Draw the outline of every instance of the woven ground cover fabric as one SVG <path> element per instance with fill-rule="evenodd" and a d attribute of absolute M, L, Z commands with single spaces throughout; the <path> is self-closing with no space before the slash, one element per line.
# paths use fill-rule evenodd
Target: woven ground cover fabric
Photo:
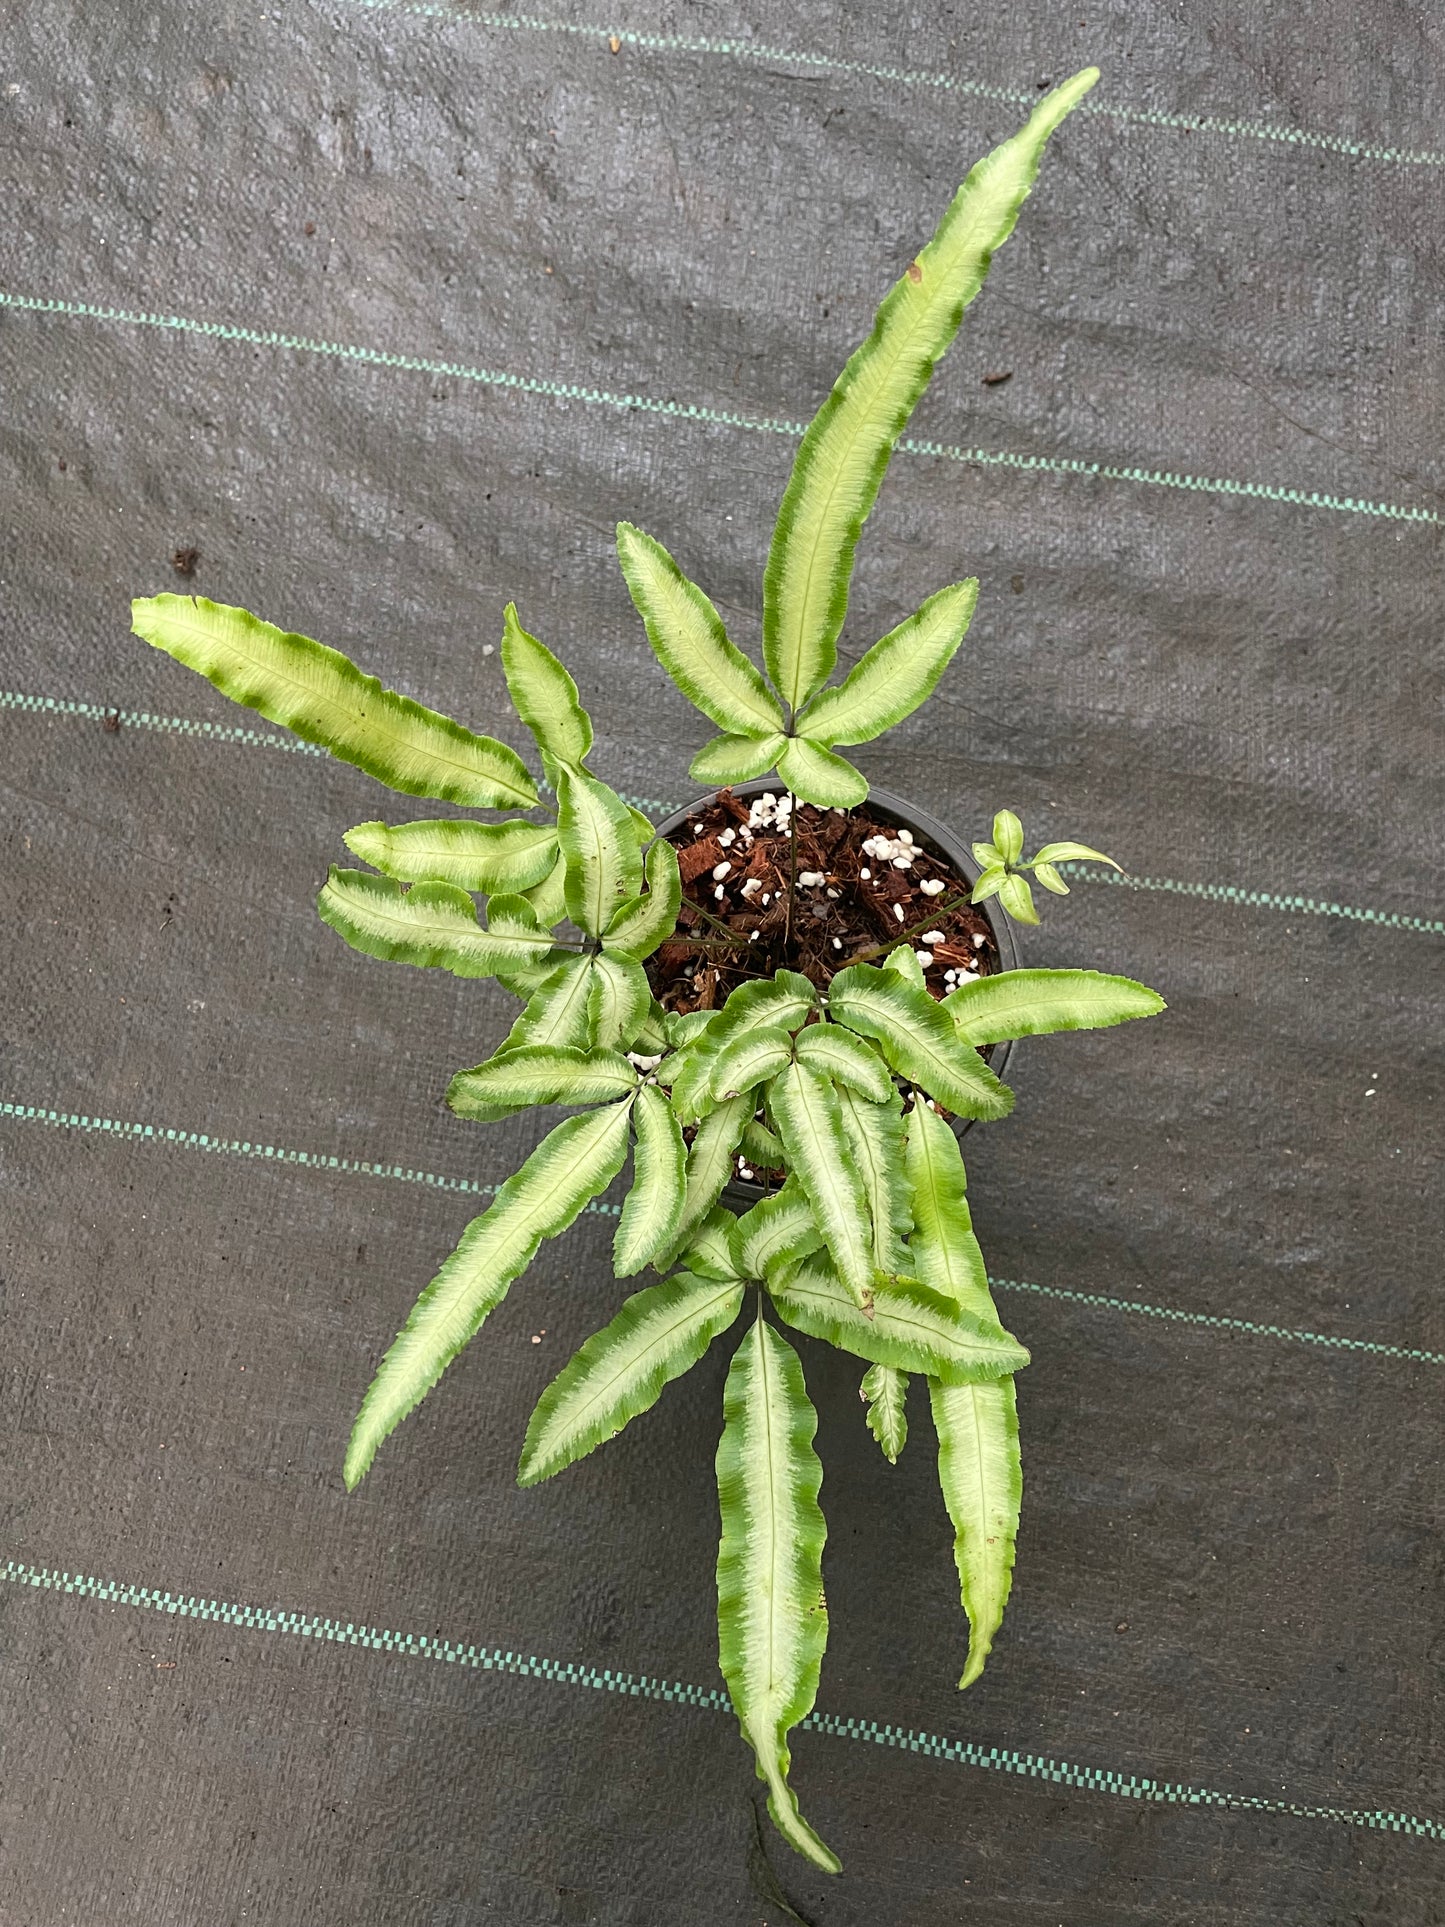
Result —
<path fill-rule="evenodd" d="M 977 836 L 995 806 L 1118 855 L 1130 880 L 1083 876 L 1022 941 L 1026 962 L 1127 971 L 1169 999 L 1162 1021 L 1020 1048 L 1015 1117 L 969 1134 L 970 1196 L 1005 1318 L 1034 1352 L 1019 1386 L 1027 1487 L 1013 1603 L 983 1680 L 958 1696 L 965 1635 L 923 1398 L 896 1469 L 866 1435 L 854 1364 L 800 1341 L 820 1420 L 831 1637 L 817 1715 L 794 1739 L 794 1783 L 847 1872 L 831 1883 L 764 1836 L 783 1891 L 813 1923 L 1348 1927 L 1445 1919 L 1441 1440 L 1439 707 L 1442 81 L 1440 30 L 1425 7 L 982 9 L 584 5 L 525 20 L 447 6 L 186 7 L 22 8 L 0 62 L 0 783 L 0 1465 L 0 1921 L 162 1927 L 249 1920 L 326 1927 L 773 1921 L 755 1866 L 754 1778 L 716 1674 L 714 1477 L 725 1348 L 601 1454 L 524 1494 L 513 1471 L 535 1396 L 623 1295 L 609 1268 L 616 1193 L 551 1247 L 350 1498 L 340 1460 L 360 1392 L 418 1289 L 545 1123 L 462 1124 L 441 1103 L 448 1077 L 498 1042 L 512 1006 L 498 989 L 355 956 L 316 919 L 314 897 L 348 825 L 398 809 L 375 785 L 242 712 L 129 634 L 129 596 L 188 585 L 344 648 L 387 682 L 522 747 L 495 652 L 505 600 L 570 663 L 597 723 L 597 770 L 654 812 L 683 801 L 702 726 L 653 661 L 610 551 L 623 515 L 664 540 L 756 652 L 761 563 L 798 432 L 968 165 L 1018 123 L 1040 84 L 1097 61 L 1105 81 L 1053 142 L 1038 188 L 909 432 L 863 543 L 843 653 L 850 659 L 946 580 L 980 575 L 979 615 L 937 698 L 858 761 L 872 778 Z"/>

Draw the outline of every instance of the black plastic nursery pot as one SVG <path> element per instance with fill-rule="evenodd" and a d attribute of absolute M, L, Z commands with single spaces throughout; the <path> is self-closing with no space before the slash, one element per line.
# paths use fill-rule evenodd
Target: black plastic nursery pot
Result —
<path fill-rule="evenodd" d="M 885 790 L 872 788 L 866 800 L 867 814 L 890 828 L 907 830 L 921 851 L 935 856 L 971 887 L 978 879 L 979 869 L 966 842 L 930 812 Z M 992 971 L 1011 970 L 1020 966 L 1013 928 L 995 897 L 976 907 L 986 924 L 993 944 Z M 725 791 L 712 791 L 666 817 L 658 826 L 658 833 L 682 848 L 692 843 L 692 828 L 702 812 L 712 809 Z M 750 802 L 766 794 L 786 795 L 786 787 L 775 775 L 731 785 L 728 793 L 741 802 Z M 765 1195 L 764 1186 L 734 1176 L 723 1196 L 730 1202 L 744 1209 Z M 1006 1040 L 982 1052 L 993 1071 L 1002 1078 L 1016 1045 Z M 953 1130 L 961 1138 L 975 1120 L 954 1117 Z"/>

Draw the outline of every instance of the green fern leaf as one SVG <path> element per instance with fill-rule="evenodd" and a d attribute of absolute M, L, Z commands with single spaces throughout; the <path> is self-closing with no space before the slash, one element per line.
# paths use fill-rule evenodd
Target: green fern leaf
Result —
<path fill-rule="evenodd" d="M 848 1086 L 873 1103 L 886 1103 L 894 1097 L 894 1087 L 888 1072 L 874 1048 L 840 1025 L 827 1023 L 811 1026 L 800 1032 L 796 1041 L 797 1058 L 839 1084 Z"/>
<path fill-rule="evenodd" d="M 1026 969 L 998 973 L 954 990 L 941 1002 L 961 1042 L 974 1046 L 1039 1034 L 1106 1027 L 1159 1013 L 1167 1007 L 1155 991 L 1124 977 L 1084 970 Z"/>
<path fill-rule="evenodd" d="M 367 1391 L 351 1435 L 344 1466 L 345 1484 L 353 1489 L 367 1471 L 381 1442 L 417 1405 L 531 1261 L 543 1240 L 563 1232 L 617 1174 L 627 1154 L 629 1101 L 564 1120 L 545 1138 L 517 1172 L 501 1186 L 491 1207 L 469 1225 L 456 1248 L 421 1295 Z"/>
<path fill-rule="evenodd" d="M 1033 899 L 1031 887 L 1021 874 L 1007 874 L 998 886 L 999 901 L 1007 912 L 1015 921 L 1030 925 L 1037 925 L 1040 920 Z"/>
<path fill-rule="evenodd" d="M 781 969 L 769 980 L 744 983 L 730 994 L 722 1010 L 714 1014 L 706 1029 L 709 1044 L 719 1049 L 747 1031 L 766 1025 L 790 1031 L 797 1029 L 817 1007 L 817 993 L 807 978 L 792 970 Z"/>
<path fill-rule="evenodd" d="M 675 1237 L 684 1204 L 686 1149 L 680 1130 L 665 1099 L 654 1085 L 639 1089 L 633 1113 L 636 1141 L 634 1183 L 623 1205 L 614 1242 L 614 1267 L 617 1277 L 631 1276 L 651 1262 Z"/>
<path fill-rule="evenodd" d="M 525 1488 L 551 1477 L 618 1434 L 633 1419 L 654 1405 L 667 1383 L 687 1372 L 702 1356 L 714 1338 L 733 1322 L 742 1304 L 744 1286 L 735 1281 L 721 1283 L 686 1272 L 630 1296 L 610 1323 L 584 1343 L 544 1392 L 529 1422 L 517 1480 Z"/>
<path fill-rule="evenodd" d="M 860 1395 L 868 1407 L 866 1424 L 890 1463 L 896 1462 L 906 1442 L 907 1424 L 905 1407 L 908 1384 L 908 1375 L 889 1366 L 871 1365 L 865 1373 L 860 1388 Z"/>
<path fill-rule="evenodd" d="M 768 1110 L 787 1155 L 788 1166 L 808 1200 L 817 1227 L 857 1307 L 867 1310 L 872 1301 L 874 1281 L 873 1228 L 868 1216 L 862 1184 L 844 1122 L 839 1094 L 830 1081 L 805 1063 L 792 1063 L 769 1086 Z"/>
<path fill-rule="evenodd" d="M 507 603 L 504 613 L 504 631 L 501 652 L 504 673 L 514 706 L 542 752 L 562 764 L 581 765 L 593 745 L 592 723 L 580 702 L 575 681 L 555 655 L 521 626 L 515 605 Z"/>
<path fill-rule="evenodd" d="M 541 881 L 521 894 L 531 906 L 538 923 L 551 930 L 566 917 L 566 859 L 559 847 L 552 867 Z"/>
<path fill-rule="evenodd" d="M 793 1057 L 793 1040 L 787 1031 L 774 1026 L 764 1025 L 743 1032 L 721 1046 L 716 1046 L 710 1056 L 709 1093 L 714 1102 L 744 1091 L 750 1091 L 775 1076 Z"/>
<path fill-rule="evenodd" d="M 685 696 L 726 733 L 769 737 L 784 728 L 782 712 L 756 667 L 734 645 L 709 597 L 685 576 L 662 544 L 625 521 L 617 526 L 617 550 L 623 574 L 658 660 Z"/>
<path fill-rule="evenodd" d="M 468 820 L 435 819 L 390 826 L 379 821 L 363 823 L 346 832 L 343 840 L 354 855 L 385 875 L 405 882 L 442 881 L 470 892 L 520 894 L 537 886 L 550 874 L 559 857 L 555 826 L 517 820 L 491 824 Z"/>
<path fill-rule="evenodd" d="M 566 903 L 571 920 L 590 936 L 600 938 L 615 912 L 628 899 L 640 895 L 643 881 L 642 858 L 628 808 L 609 787 L 582 770 L 564 767 L 557 771 L 558 839 L 567 862 Z"/>
<path fill-rule="evenodd" d="M 742 1151 L 751 1164 L 766 1169 L 774 1169 L 782 1164 L 784 1155 L 781 1142 L 768 1127 L 756 1119 L 751 1119 L 745 1127 L 741 1144 Z"/>
<path fill-rule="evenodd" d="M 955 1556 L 970 1633 L 968 1660 L 960 1688 L 978 1678 L 1003 1617 L 1010 1587 L 1022 1489 L 1016 1400 L 1011 1376 L 992 1383 L 955 1387 L 930 1381 L 930 1395 L 939 1447 L 939 1475 L 955 1535 Z M 982 1255 L 972 1228 L 963 1162 L 955 1134 L 944 1121 L 919 1100 L 909 1115 L 905 1163 L 916 1221 L 910 1246 L 920 1280 L 987 1325 L 998 1322 Z"/>
<path fill-rule="evenodd" d="M 725 1206 L 715 1205 L 693 1229 L 679 1255 L 680 1261 L 690 1270 L 703 1277 L 741 1282 L 744 1278 L 737 1261 L 735 1228 L 738 1221 Z"/>
<path fill-rule="evenodd" d="M 879 967 L 884 971 L 893 973 L 920 990 L 926 990 L 926 981 L 922 966 L 914 949 L 907 942 L 897 944 L 887 954 Z"/>
<path fill-rule="evenodd" d="M 221 693 L 403 793 L 474 807 L 531 809 L 539 801 L 535 786 L 515 751 L 381 685 L 341 653 L 298 634 L 287 633 L 241 609 L 194 596 L 165 594 L 132 601 L 133 630 L 140 637 L 206 677 Z"/>
<path fill-rule="evenodd" d="M 530 1046 L 585 1050 L 592 1042 L 588 1018 L 588 1004 L 592 980 L 591 960 L 583 956 L 570 956 L 534 991 L 495 1055 Z"/>
<path fill-rule="evenodd" d="M 676 852 L 672 844 L 661 837 L 651 844 L 644 864 L 648 893 L 628 899 L 615 911 L 601 939 L 605 951 L 641 962 L 673 933 L 682 899 L 682 888 Z"/>
<path fill-rule="evenodd" d="M 780 1316 L 793 1327 L 868 1361 L 958 1384 L 997 1379 L 1024 1368 L 1029 1354 L 995 1322 L 976 1318 L 918 1280 L 902 1276 L 879 1282 L 869 1316 L 860 1311 L 827 1254 L 806 1257 L 796 1268 L 778 1272 L 767 1288 Z"/>
<path fill-rule="evenodd" d="M 711 739 L 693 758 L 688 772 L 695 781 L 718 787 L 731 785 L 759 777 L 773 770 L 787 739 L 782 733 L 753 736 L 725 733 Z"/>
<path fill-rule="evenodd" d="M 665 1270 L 689 1245 L 718 1200 L 733 1171 L 733 1162 L 744 1124 L 755 1108 L 752 1096 L 745 1094 L 722 1103 L 699 1123 L 687 1157 L 684 1204 L 672 1245 L 652 1261 L 659 1270 Z"/>
<path fill-rule="evenodd" d="M 483 1108 L 499 1103 L 511 1106 L 560 1104 L 594 1105 L 618 1098 L 638 1089 L 638 1073 L 626 1058 L 610 1050 L 524 1046 L 496 1056 L 481 1065 L 454 1075 L 447 1090 L 447 1104 L 458 1116 L 473 1117 L 472 1102 Z"/>
<path fill-rule="evenodd" d="M 659 1067 L 659 1081 L 669 1084 L 673 1111 L 679 1122 L 685 1125 L 695 1123 L 717 1105 L 711 1094 L 711 1074 L 718 1050 L 710 1041 L 710 1033 L 704 1033 L 685 1045 Z"/>
<path fill-rule="evenodd" d="M 794 795 L 821 807 L 852 808 L 863 802 L 868 794 L 868 782 L 851 763 L 831 751 L 799 737 L 787 741 L 777 763 L 779 778 Z"/>
<path fill-rule="evenodd" d="M 732 1359 L 724 1396 L 724 1428 L 716 1457 L 722 1531 L 717 1566 L 720 1665 L 744 1736 L 754 1751 L 759 1777 L 769 1788 L 769 1811 L 780 1833 L 797 1852 L 828 1872 L 840 1871 L 840 1862 L 802 1818 L 788 1779 L 791 1760 L 786 1736 L 814 1705 L 827 1636 L 821 1561 L 827 1530 L 818 1501 L 823 1471 L 812 1446 L 817 1424 L 796 1353 L 759 1316 Z"/>
<path fill-rule="evenodd" d="M 834 977 L 828 989 L 831 1018 L 878 1042 L 888 1063 L 897 1073 L 917 1084 L 958 1115 L 988 1120 L 1007 1115 L 1013 1104 L 1013 1093 L 1001 1083 L 971 1048 L 960 1044 L 948 1015 L 927 993 L 890 972 L 867 965 L 854 965 Z"/>
<path fill-rule="evenodd" d="M 808 706 L 797 724 L 802 737 L 826 747 L 870 741 L 909 715 L 931 694 L 966 634 L 977 601 L 978 580 L 970 579 L 936 592 L 913 614 L 868 650 L 840 686 L 823 690 Z"/>
<path fill-rule="evenodd" d="M 490 900 L 488 927 L 480 926 L 473 898 L 449 883 L 419 883 L 408 889 L 388 877 L 333 867 L 318 899 L 318 913 L 352 948 L 374 957 L 447 970 L 463 979 L 501 975 L 530 964 L 554 971 L 564 955 L 555 949 L 549 932 L 538 927 L 529 905 L 518 896 L 498 896 Z"/>
<path fill-rule="evenodd" d="M 525 1007 L 493 1055 L 497 1057 L 529 1045 L 565 1049 L 584 1049 L 590 1045 L 591 1037 L 588 1021 L 588 1002 L 592 978 L 589 958 L 571 955 L 531 993 Z M 528 1102 L 484 1104 L 474 1098 L 466 1115 L 475 1122 L 497 1122 L 529 1107 Z"/>
<path fill-rule="evenodd" d="M 823 1245 L 809 1201 L 795 1178 L 790 1177 L 777 1193 L 760 1201 L 736 1220 L 734 1240 L 738 1273 L 749 1280 L 766 1280 L 785 1267 L 791 1267 Z"/>
<path fill-rule="evenodd" d="M 648 1021 L 652 1001 L 650 987 L 642 965 L 628 958 L 602 953 L 591 958 L 591 987 L 589 997 L 589 1024 L 591 1040 L 597 1048 L 627 1050 L 634 1048 L 638 1032 Z"/>
<path fill-rule="evenodd" d="M 972 1227 L 966 1192 L 966 1176 L 958 1140 L 951 1128 L 918 1094 L 905 1122 L 907 1131 L 904 1164 L 914 1226 L 909 1245 L 919 1279 L 981 1320 L 997 1322 L 997 1312 L 989 1288 L 984 1260 Z"/>
<path fill-rule="evenodd" d="M 965 1689 L 980 1676 L 1004 1614 L 1011 1586 L 1022 1498 L 1022 1473 L 1015 1388 L 1012 1376 L 995 1382 L 953 1387 L 930 1381 L 929 1389 L 938 1444 L 939 1475 L 945 1502 L 955 1532 L 954 1551 L 970 1633 L 967 1661 L 958 1686 Z"/>
<path fill-rule="evenodd" d="M 893 1274 L 907 1265 L 903 1241 L 911 1225 L 907 1179 L 904 1174 L 904 1126 L 900 1096 L 889 1082 L 886 1100 L 874 1103 L 841 1084 L 836 1086 L 842 1118 L 873 1230 L 872 1256 L 876 1268 Z"/>
<path fill-rule="evenodd" d="M 1008 236 L 1034 179 L 1047 137 L 1098 77 L 1090 68 L 1040 100 L 1026 126 L 974 167 L 930 241 L 878 309 L 872 332 L 848 363 L 801 443 L 777 520 L 766 569 L 764 591 L 764 660 L 783 701 L 797 712 L 826 680 L 836 661 L 836 642 L 845 617 L 855 547 L 898 437 L 959 325 L 964 308 L 981 286 L 994 251 Z"/>

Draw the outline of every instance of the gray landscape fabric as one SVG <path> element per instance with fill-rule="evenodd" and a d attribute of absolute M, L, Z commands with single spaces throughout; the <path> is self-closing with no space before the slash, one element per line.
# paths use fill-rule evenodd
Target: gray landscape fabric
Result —
<path fill-rule="evenodd" d="M 1445 46 L 1423 5 L 964 7 L 582 4 L 526 19 L 444 5 L 75 3 L 10 8 L 0 58 L 0 764 L 4 795 L 0 1129 L 0 1917 L 9 1927 L 781 1922 L 768 1879 L 815 1925 L 1408 1927 L 1445 1920 L 1439 833 Z M 542 1386 L 615 1305 L 609 1209 L 592 1209 L 538 1264 L 350 1498 L 339 1473 L 351 1416 L 415 1294 L 546 1122 L 460 1123 L 442 1105 L 447 1078 L 494 1047 L 513 1008 L 500 989 L 358 957 L 313 912 L 348 825 L 426 813 L 258 721 L 129 634 L 129 597 L 187 586 L 335 644 L 396 687 L 521 746 L 496 654 L 505 600 L 570 663 L 597 723 L 597 770 L 654 813 L 689 798 L 688 759 L 709 732 L 653 661 L 611 553 L 622 515 L 663 539 L 755 651 L 765 545 L 799 432 L 969 164 L 1020 122 L 1039 88 L 1095 61 L 1103 83 L 1054 139 L 1037 189 L 898 454 L 862 547 L 843 653 L 849 660 L 945 581 L 980 576 L 979 616 L 934 701 L 858 759 L 870 776 L 976 837 L 1007 803 L 1035 840 L 1078 836 L 1126 864 L 1126 882 L 1090 871 L 1021 938 L 1025 961 L 1126 971 L 1168 998 L 1162 1020 L 1018 1049 L 1016 1116 L 968 1136 L 971 1199 L 1004 1316 L 1034 1354 L 1020 1387 L 1027 1490 L 1013 1604 L 982 1681 L 958 1695 L 966 1635 L 921 1388 L 896 1469 L 866 1435 L 854 1361 L 800 1341 L 820 1423 L 831 1636 L 818 1711 L 793 1746 L 802 1807 L 846 1863 L 831 1883 L 755 1827 L 757 1787 L 716 1669 L 713 1470 L 727 1343 L 605 1451 L 534 1491 L 513 1483 L 526 1418 Z"/>

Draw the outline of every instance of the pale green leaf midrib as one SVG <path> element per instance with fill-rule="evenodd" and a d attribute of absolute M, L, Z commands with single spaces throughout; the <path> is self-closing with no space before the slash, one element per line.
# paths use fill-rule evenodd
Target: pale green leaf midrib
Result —
<path fill-rule="evenodd" d="M 224 647 L 264 678 L 282 683 L 324 709 L 361 724 L 411 755 L 423 755 L 473 784 L 482 779 L 497 790 L 506 792 L 519 808 L 534 807 L 536 798 L 518 789 L 502 775 L 480 770 L 477 766 L 418 743 L 383 719 L 375 719 L 364 709 L 350 709 L 337 696 L 324 694 L 311 684 L 234 646 L 229 637 Z M 200 625 L 169 615 L 165 618 L 189 635 L 202 637 L 213 647 L 217 646 L 215 635 Z M 383 695 L 392 694 L 405 701 L 400 692 L 382 690 Z M 436 727 L 429 720 L 425 726 L 430 729 Z M 447 741 L 446 731 L 437 732 Z M 483 751 L 487 747 L 477 739 Z"/>
<path fill-rule="evenodd" d="M 808 1136 L 813 1160 L 826 1176 L 829 1170 L 828 1153 L 829 1149 L 817 1124 L 804 1087 L 801 1083 L 795 1087 L 799 1094 L 799 1101 L 794 1105 L 795 1121 L 800 1113 Z M 851 1247 L 856 1242 L 851 1235 L 855 1227 L 847 1221 L 849 1214 L 836 1208 L 837 1191 L 834 1186 L 828 1185 L 828 1196 L 835 1201 L 835 1207 L 829 1214 L 839 1231 Z M 861 1245 L 857 1250 L 861 1258 Z"/>
<path fill-rule="evenodd" d="M 505 929 L 484 928 L 480 925 L 452 924 L 420 918 L 394 915 L 384 905 L 377 908 L 375 899 L 367 898 L 365 902 L 365 916 L 375 923 L 387 925 L 419 941 L 431 933 L 439 947 L 495 942 L 522 948 L 548 948 L 554 943 L 550 933 L 515 933 Z M 356 901 L 338 892 L 341 904 L 356 912 Z"/>
<path fill-rule="evenodd" d="M 801 668 L 801 652 L 797 641 L 804 631 L 804 616 L 812 616 L 813 585 L 822 548 L 823 530 L 831 521 L 832 509 L 849 457 L 862 435 L 867 415 L 895 371 L 919 330 L 932 311 L 926 303 L 919 310 L 886 366 L 875 378 L 865 401 L 859 408 L 858 424 L 834 465 L 826 496 L 818 512 L 811 520 L 811 540 L 804 580 L 801 606 L 802 613 L 794 624 L 794 685 L 786 700 L 795 712 L 799 705 L 798 687 Z M 821 628 L 815 623 L 811 633 L 821 634 Z"/>
<path fill-rule="evenodd" d="M 1003 1347 L 999 1343 L 979 1334 L 944 1327 L 942 1319 L 934 1323 L 913 1309 L 907 1299 L 890 1293 L 886 1299 L 875 1299 L 873 1329 L 881 1334 L 896 1333 L 906 1342 L 916 1343 L 931 1353 L 956 1357 L 962 1363 L 986 1363 L 997 1359 Z M 834 1294 L 795 1282 L 786 1288 L 783 1295 L 816 1307 L 835 1318 L 845 1313 L 863 1317 L 851 1299 L 841 1302 Z M 951 1354 L 946 1350 L 945 1338 L 951 1339 L 959 1349 Z"/>
<path fill-rule="evenodd" d="M 533 1202 L 517 1210 L 515 1198 L 507 1200 L 503 1209 L 504 1221 L 500 1227 L 493 1227 L 494 1239 L 490 1250 L 481 1259 L 470 1256 L 465 1267 L 466 1279 L 459 1277 L 436 1314 L 440 1322 L 450 1323 L 460 1301 L 469 1297 L 478 1265 L 496 1252 L 496 1240 L 504 1237 L 516 1248 L 526 1248 L 540 1220 L 544 1226 L 552 1221 L 563 1185 L 559 1182 L 545 1192 L 538 1190 Z M 576 1170 L 580 1155 L 571 1142 L 565 1147 L 557 1147 L 550 1162 L 554 1163 L 558 1157 L 569 1156 L 563 1172 L 571 1173 Z M 603 1139 L 600 1132 L 586 1149 L 594 1154 Z M 411 1336 L 418 1341 L 423 1334 L 417 1330 Z M 490 1209 L 494 1212 L 502 1202 L 499 1198 Z M 548 1234 L 544 1227 L 538 1237 L 545 1238 Z"/>
<path fill-rule="evenodd" d="M 605 1385 L 580 1405 L 568 1407 L 568 1422 L 564 1436 L 574 1436 L 583 1431 L 594 1409 L 608 1399 L 623 1380 L 635 1373 L 640 1362 L 650 1352 L 659 1352 L 675 1333 L 690 1325 L 700 1324 L 738 1287 L 720 1284 L 714 1298 L 700 1304 L 694 1300 L 690 1308 L 653 1336 L 639 1335 L 641 1341 Z"/>
<path fill-rule="evenodd" d="M 765 1697 L 769 1713 L 769 1731 L 774 1731 L 780 1726 L 780 1709 L 785 1689 L 780 1685 L 778 1674 L 780 1591 L 778 1580 L 778 1532 L 780 1512 L 777 1461 L 773 1437 L 775 1415 L 768 1348 L 766 1342 L 759 1345 L 761 1374 L 764 1384 L 765 1438 L 769 1500 L 768 1618 L 768 1685 Z"/>

